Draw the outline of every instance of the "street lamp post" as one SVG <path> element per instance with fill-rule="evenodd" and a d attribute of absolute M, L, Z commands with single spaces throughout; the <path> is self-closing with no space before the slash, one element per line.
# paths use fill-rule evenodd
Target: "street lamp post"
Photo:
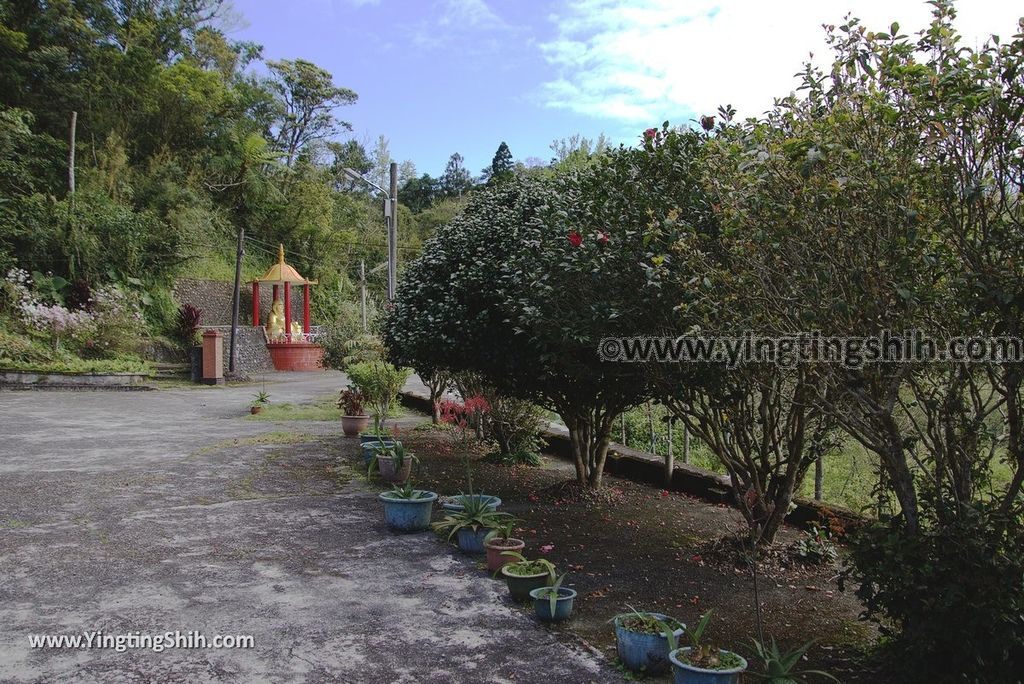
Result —
<path fill-rule="evenodd" d="M 393 301 L 395 294 L 397 279 L 397 173 L 398 167 L 397 163 L 392 162 L 390 166 L 390 192 L 350 168 L 344 168 L 343 173 L 348 179 L 366 184 L 380 192 L 385 198 L 384 213 L 387 227 L 388 271 L 387 293 L 388 301 Z"/>

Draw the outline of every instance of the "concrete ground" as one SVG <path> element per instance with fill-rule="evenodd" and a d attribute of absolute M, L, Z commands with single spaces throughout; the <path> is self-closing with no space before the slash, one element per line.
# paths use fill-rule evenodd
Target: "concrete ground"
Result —
<path fill-rule="evenodd" d="M 355 440 L 346 440 L 335 423 L 252 421 L 244 416 L 259 385 L 239 387 L 128 392 L 5 391 L 0 400 L 0 682 L 620 682 L 619 675 L 591 652 L 557 639 L 526 612 L 506 604 L 504 587 L 428 534 L 396 536 L 385 530 L 376 498 L 343 462 L 356 453 Z M 110 638 L 131 633 L 200 632 L 204 635 L 253 635 L 252 649 L 145 649 L 29 648 L 29 635 L 82 635 L 96 630 Z M 301 403 L 338 390 L 344 376 L 329 373 L 277 375 L 266 383 L 274 403 Z"/>

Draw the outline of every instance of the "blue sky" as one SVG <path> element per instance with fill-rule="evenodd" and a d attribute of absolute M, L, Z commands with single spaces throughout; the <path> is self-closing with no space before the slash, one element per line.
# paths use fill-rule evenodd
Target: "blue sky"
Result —
<path fill-rule="evenodd" d="M 233 3 L 242 20 L 230 36 L 263 44 L 266 59 L 304 58 L 329 70 L 338 84 L 357 91 L 360 101 L 337 112 L 355 128 L 351 135 L 371 149 L 378 135 L 389 138 L 391 155 L 398 161 L 412 160 L 420 173 L 440 174 L 451 153 L 459 151 L 474 174 L 488 164 L 501 140 L 507 141 L 515 158 L 550 159 L 550 141 L 577 133 L 593 138 L 603 131 L 615 143 L 635 144 L 642 130 L 666 120 L 682 124 L 700 113 L 713 113 L 718 104 L 732 103 L 742 115 L 757 115 L 795 87 L 794 75 L 812 51 L 819 62 L 825 54 L 822 23 L 839 23 L 851 9 L 872 28 L 885 31 L 893 20 L 909 33 L 924 27 L 929 15 L 927 4 L 911 0 L 554 0 L 237 0 Z M 1011 36 L 1023 11 L 1015 1 L 960 2 L 958 29 L 972 45 L 991 32 Z"/>

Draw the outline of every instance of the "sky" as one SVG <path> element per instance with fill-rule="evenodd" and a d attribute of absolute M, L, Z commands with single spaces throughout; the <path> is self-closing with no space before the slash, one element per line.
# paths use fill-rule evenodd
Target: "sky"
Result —
<path fill-rule="evenodd" d="M 474 174 L 489 164 L 500 142 L 507 142 L 516 160 L 551 160 L 550 142 L 578 134 L 594 139 L 602 132 L 614 143 L 636 144 L 642 131 L 666 120 L 681 125 L 730 103 L 742 117 L 759 115 L 797 86 L 795 75 L 809 58 L 822 65 L 829 63 L 822 24 L 839 24 L 850 11 L 871 29 L 885 32 L 894 20 L 900 23 L 900 32 L 912 35 L 927 25 L 931 7 L 919 0 L 408 0 L 233 0 L 239 19 L 228 35 L 264 45 L 264 59 L 307 59 L 332 72 L 336 84 L 356 91 L 359 102 L 336 112 L 354 128 L 350 135 L 371 150 L 378 136 L 385 135 L 395 161 L 413 160 L 419 173 L 441 174 L 451 153 L 461 153 Z M 1015 33 L 1024 8 L 1017 0 L 974 0 L 958 3 L 957 28 L 971 47 L 993 33 L 1008 38 Z"/>

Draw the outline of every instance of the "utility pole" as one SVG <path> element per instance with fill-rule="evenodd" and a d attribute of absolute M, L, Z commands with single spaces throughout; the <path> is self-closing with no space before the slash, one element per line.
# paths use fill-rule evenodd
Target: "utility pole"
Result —
<path fill-rule="evenodd" d="M 395 161 L 390 163 L 390 192 L 387 200 L 390 204 L 390 216 L 388 238 L 388 259 L 389 263 L 388 276 L 388 301 L 393 301 L 395 296 L 397 283 L 397 235 L 398 213 L 397 201 L 398 183 L 398 165 Z"/>

